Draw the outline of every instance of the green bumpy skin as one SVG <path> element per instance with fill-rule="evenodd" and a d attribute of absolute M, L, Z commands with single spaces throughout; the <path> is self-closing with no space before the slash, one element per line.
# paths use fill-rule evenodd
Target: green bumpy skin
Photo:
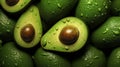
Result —
<path fill-rule="evenodd" d="M 49 30 L 45 33 L 41 39 L 41 45 L 44 49 L 56 51 L 61 52 L 74 52 L 82 48 L 85 44 L 87 40 L 88 36 L 88 30 L 86 26 L 83 21 L 82 21 L 79 19 L 75 17 L 68 17 L 64 18 L 60 20 L 51 28 L 49 29 L 51 30 Z M 59 38 L 60 34 L 60 33 L 65 26 L 69 26 L 69 25 L 73 26 L 77 28 L 79 32 L 79 36 L 76 42 L 72 44 L 67 45 L 67 44 L 62 43 Z"/>
<path fill-rule="evenodd" d="M 17 48 L 15 43 L 13 42 L 8 42 L 4 44 L 0 49 L 0 67 L 34 67 L 33 64 L 33 63 L 32 59 L 30 55 L 24 51 Z"/>
<path fill-rule="evenodd" d="M 33 59 L 35 62 L 36 67 L 70 67 L 71 65 L 69 61 L 67 61 L 69 60 L 64 57 L 60 55 L 53 52 L 47 51 L 41 48 L 38 48 L 33 57 Z"/>
<path fill-rule="evenodd" d="M 32 0 L 19 0 L 19 1 L 16 5 L 12 6 L 7 5 L 6 0 L 0 0 L 0 1 L 2 8 L 8 12 L 13 13 L 17 12 L 21 10 L 27 6 L 31 1 Z"/>
<path fill-rule="evenodd" d="M 1 39 L 5 42 L 10 41 L 14 39 L 13 37 L 13 33 L 16 22 L 16 21 L 6 15 L 4 11 L 3 13 L 3 10 L 0 9 L 0 39 Z"/>
<path fill-rule="evenodd" d="M 112 17 L 110 18 L 102 25 L 92 33 L 92 38 L 91 36 L 93 44 L 97 47 L 100 48 L 111 48 L 115 47 L 120 46 L 120 17 Z"/>
<path fill-rule="evenodd" d="M 119 15 L 120 17 L 120 0 L 112 0 L 111 8 L 113 15 Z"/>
<path fill-rule="evenodd" d="M 40 10 L 41 16 L 42 19 L 49 25 L 53 25 L 55 22 L 68 15 L 76 4 L 77 0 L 41 0 L 37 5 Z"/>
<path fill-rule="evenodd" d="M 108 12 L 111 2 L 110 0 L 79 0 L 79 2 L 76 9 L 75 16 L 81 19 L 87 24 L 90 29 L 94 29 L 95 28 L 104 21 L 107 17 Z"/>
<path fill-rule="evenodd" d="M 36 46 L 39 42 L 41 38 L 42 34 L 42 25 L 40 16 L 38 8 L 35 6 L 33 5 L 30 7 L 29 8 L 26 12 L 22 14 L 20 18 L 18 20 L 15 27 L 14 32 L 14 38 L 18 45 L 20 45 L 22 47 L 26 48 L 30 48 Z M 33 41 L 27 42 L 25 42 L 22 38 L 20 34 L 21 32 L 22 34 L 21 29 L 27 25 L 30 24 L 33 26 L 34 32 L 34 36 L 32 40 Z"/>
<path fill-rule="evenodd" d="M 120 56 L 120 47 L 118 47 L 114 49 L 111 53 L 108 59 L 107 67 L 119 67 L 120 65 L 120 58 L 119 60 Z"/>
<path fill-rule="evenodd" d="M 83 54 L 79 53 L 76 54 L 78 55 L 76 55 L 74 60 L 73 58 L 72 67 L 106 67 L 106 58 L 103 52 L 95 47 L 90 45 L 88 45 L 83 52 L 85 52 Z"/>

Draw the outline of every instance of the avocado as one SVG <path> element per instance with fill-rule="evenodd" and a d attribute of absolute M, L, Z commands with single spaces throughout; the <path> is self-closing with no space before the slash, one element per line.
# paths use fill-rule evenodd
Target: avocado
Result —
<path fill-rule="evenodd" d="M 16 22 L 17 21 L 8 16 L 7 15 L 1 8 L 0 10 L 0 39 L 4 42 L 12 41 L 14 38 L 13 37 L 13 33 Z"/>
<path fill-rule="evenodd" d="M 15 43 L 13 42 L 9 42 L 5 43 L 1 48 L 0 51 L 0 67 L 34 67 L 33 64 L 33 62 L 31 56 L 27 53 L 17 48 Z"/>
<path fill-rule="evenodd" d="M 104 49 L 118 47 L 116 46 L 120 46 L 120 17 L 111 17 L 109 18 L 97 29 L 92 33 L 91 38 L 93 45 L 97 47 L 98 48 Z"/>
<path fill-rule="evenodd" d="M 41 45 L 44 49 L 56 51 L 61 52 L 74 52 L 78 50 L 84 46 L 87 40 L 88 36 L 88 30 L 86 26 L 83 21 L 82 21 L 79 19 L 75 17 L 67 17 L 65 18 L 64 18 L 60 20 L 52 27 L 42 36 L 41 41 Z"/>
<path fill-rule="evenodd" d="M 114 49 L 113 50 L 109 56 L 108 60 L 107 67 L 119 67 L 120 65 L 120 47 L 118 47 Z"/>
<path fill-rule="evenodd" d="M 0 49 L 2 46 L 2 40 L 0 40 Z"/>
<path fill-rule="evenodd" d="M 32 0 L 0 0 L 0 1 L 2 8 L 8 12 L 13 13 L 15 13 L 21 10 L 27 6 L 31 1 Z"/>
<path fill-rule="evenodd" d="M 40 47 L 41 48 L 38 48 L 33 57 L 33 59 L 35 63 L 36 67 L 71 67 L 71 65 L 69 61 L 67 60 L 69 59 L 67 59 L 61 55 L 58 54 L 54 52 L 44 50 L 44 49 Z"/>
<path fill-rule="evenodd" d="M 111 2 L 110 0 L 79 0 L 78 4 L 76 9 L 75 16 L 83 20 L 88 26 L 91 30 L 95 29 L 97 27 L 102 23 L 105 21 L 108 16 Z"/>
<path fill-rule="evenodd" d="M 85 48 L 84 49 L 83 53 L 81 52 L 75 54 L 74 57 L 73 61 L 72 62 L 72 67 L 106 67 L 106 59 L 105 55 L 102 51 L 91 45 L 90 45 Z"/>
<path fill-rule="evenodd" d="M 53 23 L 55 23 L 59 20 L 67 16 L 71 13 L 71 11 L 74 7 L 76 4 L 78 0 L 41 0 L 37 5 L 39 9 L 41 14 L 41 18 L 42 18 L 45 23 L 46 21 L 46 25 L 47 23 L 49 27 L 49 24 L 51 26 L 55 24 Z"/>
<path fill-rule="evenodd" d="M 120 15 L 120 0 L 112 0 L 111 9 L 113 15 L 118 15 L 116 16 Z"/>
<path fill-rule="evenodd" d="M 17 22 L 15 26 L 14 33 L 14 38 L 18 45 L 25 48 L 29 48 L 33 47 L 39 43 L 42 35 L 42 25 L 40 16 L 39 11 L 37 7 L 33 5 L 32 4 L 30 8 L 29 6 L 29 9 L 21 15 Z"/>

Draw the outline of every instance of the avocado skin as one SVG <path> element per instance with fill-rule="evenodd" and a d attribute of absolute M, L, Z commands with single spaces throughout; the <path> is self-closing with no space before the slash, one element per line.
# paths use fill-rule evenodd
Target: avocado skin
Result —
<path fill-rule="evenodd" d="M 118 16 L 119 15 L 120 17 L 120 0 L 112 0 L 111 7 L 112 14 Z"/>
<path fill-rule="evenodd" d="M 97 47 L 98 48 L 104 49 L 107 48 L 111 48 L 115 47 L 120 46 L 120 17 L 110 17 L 106 22 L 93 32 L 91 38 L 93 45 Z"/>
<path fill-rule="evenodd" d="M 109 56 L 108 60 L 107 67 L 119 67 L 120 65 L 120 58 L 119 60 L 120 56 L 120 47 L 118 47 L 114 49 L 113 50 Z"/>
<path fill-rule="evenodd" d="M 8 42 L 4 44 L 0 49 L 0 67 L 34 67 L 32 59 L 30 55 L 24 51 L 19 49 L 14 42 Z"/>
<path fill-rule="evenodd" d="M 74 58 L 72 63 L 72 67 L 106 67 L 106 59 L 104 53 L 100 50 L 93 46 L 89 45 L 85 47 L 82 52 L 80 51 L 74 55 Z"/>
<path fill-rule="evenodd" d="M 69 61 L 64 57 L 56 53 L 49 51 L 47 51 L 42 48 L 38 48 L 33 57 L 33 59 L 35 62 L 36 67 L 71 67 L 71 65 Z"/>
<path fill-rule="evenodd" d="M 2 11 L 4 10 L 0 9 L 0 38 L 4 41 L 2 42 L 7 42 L 13 40 L 13 32 L 16 22 L 15 24 L 16 21 L 12 19 L 5 14 L 6 13 Z"/>
<path fill-rule="evenodd" d="M 37 5 L 39 9 L 41 14 L 41 18 L 42 18 L 44 22 L 46 22 L 47 25 L 50 26 L 48 25 L 53 25 L 56 21 L 60 20 L 60 19 L 65 17 L 68 16 L 71 11 L 76 4 L 77 0 L 41 0 Z"/>
<path fill-rule="evenodd" d="M 110 0 L 88 0 L 90 1 L 86 0 L 79 0 L 78 4 L 76 9 L 75 16 L 83 20 L 88 26 L 92 31 L 94 29 L 104 22 L 107 17 L 109 17 L 108 13 L 109 15 L 109 13 L 111 2 Z"/>

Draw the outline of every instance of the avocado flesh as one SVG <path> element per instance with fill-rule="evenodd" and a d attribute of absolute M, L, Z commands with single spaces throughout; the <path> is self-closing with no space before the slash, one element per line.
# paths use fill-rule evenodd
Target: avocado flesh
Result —
<path fill-rule="evenodd" d="M 1 5 L 4 10 L 11 13 L 15 13 L 21 10 L 27 6 L 31 1 L 32 0 L 19 0 L 19 1 L 16 5 L 12 6 L 9 6 L 6 2 L 6 0 L 0 0 Z"/>
<path fill-rule="evenodd" d="M 14 38 L 18 45 L 22 46 L 23 47 L 28 48 L 33 47 L 38 44 L 41 38 L 42 34 L 42 26 L 40 17 L 38 8 L 36 6 L 32 5 L 26 12 L 22 14 L 20 18 L 18 20 L 15 27 L 14 32 Z M 24 37 L 23 39 L 21 33 L 25 33 L 21 31 L 25 26 L 28 26 L 26 25 L 31 25 L 33 27 L 34 31 L 33 32 L 29 32 L 31 33 L 35 32 L 34 33 L 32 36 L 33 37 L 32 40 L 29 41 L 31 42 L 26 42 L 24 39 Z M 31 38 L 31 36 L 29 37 L 30 38 Z"/>
<path fill-rule="evenodd" d="M 84 22 L 79 19 L 75 17 L 67 17 L 63 19 L 62 19 L 55 24 L 51 29 L 50 27 L 50 30 L 45 33 L 41 39 L 41 45 L 44 49 L 57 51 L 62 52 L 74 52 L 78 50 L 84 46 L 87 40 L 88 34 L 88 30 L 86 26 L 84 23 L 82 23 Z M 73 26 L 77 28 L 79 32 L 79 36 L 77 40 L 75 40 L 77 41 L 69 45 L 62 43 L 59 38 L 60 33 L 64 27 L 69 26 L 69 25 Z"/>

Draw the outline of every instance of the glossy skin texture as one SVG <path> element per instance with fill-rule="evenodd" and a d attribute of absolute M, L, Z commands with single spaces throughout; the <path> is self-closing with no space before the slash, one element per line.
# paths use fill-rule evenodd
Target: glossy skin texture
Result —
<path fill-rule="evenodd" d="M 119 32 L 120 28 L 120 17 L 112 17 L 107 20 L 106 21 L 106 22 L 93 32 L 92 35 L 91 39 L 94 45 L 99 48 L 104 49 L 113 48 L 119 46 L 120 46 L 120 30 Z"/>
<path fill-rule="evenodd" d="M 79 0 L 75 13 L 75 16 L 81 19 L 88 25 L 89 29 L 94 29 L 99 25 L 105 21 L 105 20 L 108 16 L 107 15 L 109 12 L 109 10 L 111 2 L 110 0 Z"/>

